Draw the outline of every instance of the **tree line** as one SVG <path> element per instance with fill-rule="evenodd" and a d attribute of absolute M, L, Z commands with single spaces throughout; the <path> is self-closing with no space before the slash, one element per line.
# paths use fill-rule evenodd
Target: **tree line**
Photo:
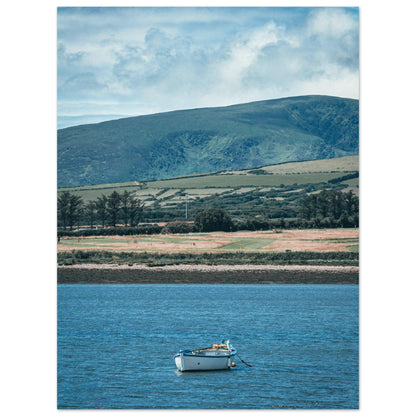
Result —
<path fill-rule="evenodd" d="M 89 224 L 92 229 L 97 221 L 104 227 L 108 225 L 115 227 L 121 220 L 125 227 L 136 227 L 142 217 L 144 204 L 132 194 L 127 191 L 121 194 L 114 190 L 109 196 L 103 194 L 95 200 L 92 200 L 85 203 L 81 196 L 73 194 L 68 191 L 64 191 L 58 198 L 57 208 L 58 210 L 58 223 L 62 228 L 71 230 L 76 225 L 79 229 L 80 224 Z"/>
<path fill-rule="evenodd" d="M 121 221 L 125 228 L 116 230 L 105 230 L 111 233 L 119 233 L 123 231 L 128 234 L 137 232 L 156 233 L 164 232 L 175 233 L 250 230 L 263 230 L 281 228 L 322 228 L 359 227 L 359 199 L 351 190 L 347 193 L 334 190 L 324 190 L 318 193 L 310 194 L 300 200 L 296 207 L 298 216 L 288 219 L 281 218 L 272 220 L 265 218 L 253 217 L 244 220 L 232 218 L 226 211 L 220 208 L 211 208 L 198 212 L 194 217 L 194 222 L 182 221 L 171 221 L 164 227 L 148 227 L 141 230 L 136 228 L 143 216 L 144 203 L 127 191 L 121 194 L 114 190 L 109 196 L 102 195 L 95 200 L 85 203 L 81 197 L 66 191 L 58 196 L 58 224 L 64 230 L 72 231 L 72 227 L 89 224 L 91 231 L 85 230 L 86 233 L 104 232 L 99 230 L 92 230 L 97 222 L 104 228 L 108 225 L 115 228 Z"/>
<path fill-rule="evenodd" d="M 331 226 L 357 227 L 359 220 L 359 198 L 351 191 L 346 193 L 334 190 L 324 190 L 318 193 L 309 195 L 303 198 L 300 202 L 299 213 L 299 217 L 307 221 L 311 221 L 324 226 L 327 224 Z"/>

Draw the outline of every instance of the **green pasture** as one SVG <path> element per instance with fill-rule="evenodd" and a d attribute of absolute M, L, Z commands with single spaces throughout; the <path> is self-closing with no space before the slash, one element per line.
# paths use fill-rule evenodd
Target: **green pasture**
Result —
<path fill-rule="evenodd" d="M 280 175 L 279 174 L 265 175 L 211 175 L 203 177 L 187 177 L 175 179 L 164 180 L 148 182 L 148 187 L 157 188 L 164 188 L 168 189 L 175 188 L 183 189 L 206 188 L 229 188 L 252 187 L 274 187 L 287 186 L 297 184 L 301 185 L 304 184 L 326 182 L 329 180 L 339 178 L 346 174 L 342 172 L 331 173 L 333 172 L 325 172 L 323 173 L 307 173 Z"/>
<path fill-rule="evenodd" d="M 152 243 L 174 244 L 189 245 L 189 249 L 193 249 L 192 244 L 201 241 L 201 234 L 192 234 L 188 235 L 179 235 L 163 237 L 145 236 L 140 235 L 127 238 L 120 238 L 86 237 L 77 237 L 61 238 L 60 245 L 78 248 L 98 248 L 103 245 L 116 247 L 120 249 L 137 250 L 144 251 L 153 249 L 150 245 Z M 273 238 L 255 238 L 242 236 L 240 237 L 233 235 L 234 236 L 218 237 L 211 236 L 202 241 L 229 240 L 223 247 L 209 249 L 210 251 L 221 250 L 260 250 L 275 241 L 279 237 Z M 150 246 L 145 249 L 142 248 L 138 249 L 129 246 L 129 244 L 146 243 Z"/>
<path fill-rule="evenodd" d="M 134 181 L 130 183 L 119 183 L 99 185 L 87 186 L 83 187 L 63 188 L 58 189 L 57 195 L 59 196 L 62 192 L 67 191 L 78 196 L 82 197 L 85 202 L 87 202 L 91 200 L 95 200 L 99 197 L 103 195 L 108 196 L 115 190 L 120 193 L 124 193 L 125 190 L 130 193 L 138 190 L 140 188 L 136 185 L 134 185 Z"/>
<path fill-rule="evenodd" d="M 221 250 L 259 250 L 270 244 L 277 239 L 255 238 L 242 238 L 238 240 L 221 247 Z"/>
<path fill-rule="evenodd" d="M 351 245 L 347 246 L 348 250 L 353 253 L 359 253 L 359 245 L 358 243 L 354 245 Z"/>
<path fill-rule="evenodd" d="M 359 178 L 347 179 L 337 182 L 327 182 L 350 175 L 358 170 L 358 156 L 328 160 L 297 162 L 267 166 L 259 170 L 269 174 L 252 174 L 256 169 L 184 176 L 164 180 L 120 182 L 58 189 L 58 197 L 64 191 L 68 191 L 82 198 L 84 202 L 95 201 L 102 195 L 109 196 L 114 190 L 121 194 L 125 191 L 132 193 L 145 204 L 144 221 L 157 221 L 162 222 L 182 219 L 182 214 L 188 194 L 190 219 L 195 217 L 196 213 L 210 207 L 219 207 L 240 218 L 267 215 L 271 218 L 288 218 L 297 216 L 296 206 L 301 199 L 311 193 L 317 193 L 324 189 L 341 189 L 346 192 L 352 190 L 356 195 L 358 192 Z"/>
<path fill-rule="evenodd" d="M 334 243 L 358 243 L 359 239 L 360 238 L 334 238 L 330 239 L 323 239 L 319 240 L 322 241 Z M 311 240 L 309 241 L 313 241 L 315 240 Z"/>

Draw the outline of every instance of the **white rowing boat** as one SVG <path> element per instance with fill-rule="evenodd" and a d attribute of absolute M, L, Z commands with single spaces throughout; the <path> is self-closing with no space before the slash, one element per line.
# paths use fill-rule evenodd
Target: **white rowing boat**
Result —
<path fill-rule="evenodd" d="M 231 359 L 236 355 L 237 352 L 228 341 L 225 343 L 215 344 L 211 347 L 193 350 L 180 350 L 179 353 L 174 356 L 175 363 L 179 371 L 191 371 L 214 370 L 222 370 L 231 368 L 234 364 Z"/>

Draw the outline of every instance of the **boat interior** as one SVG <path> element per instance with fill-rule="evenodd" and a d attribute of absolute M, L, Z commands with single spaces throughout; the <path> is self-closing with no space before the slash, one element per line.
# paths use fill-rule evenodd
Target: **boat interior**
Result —
<path fill-rule="evenodd" d="M 198 354 L 213 355 L 217 355 L 228 354 L 230 351 L 227 346 L 226 344 L 213 344 L 213 346 L 201 349 L 195 350 L 192 351 L 192 354 Z"/>

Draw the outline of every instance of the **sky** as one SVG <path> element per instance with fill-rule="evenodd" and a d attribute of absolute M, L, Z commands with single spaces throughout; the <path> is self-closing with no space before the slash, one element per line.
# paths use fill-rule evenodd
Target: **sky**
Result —
<path fill-rule="evenodd" d="M 358 8 L 258 8 L 251 7 L 213 8 L 130 8 L 77 8 L 57 8 L 57 106 L 58 128 L 111 119 L 183 109 L 220 106 L 300 95 L 319 94 L 355 98 L 359 98 L 359 23 Z"/>

